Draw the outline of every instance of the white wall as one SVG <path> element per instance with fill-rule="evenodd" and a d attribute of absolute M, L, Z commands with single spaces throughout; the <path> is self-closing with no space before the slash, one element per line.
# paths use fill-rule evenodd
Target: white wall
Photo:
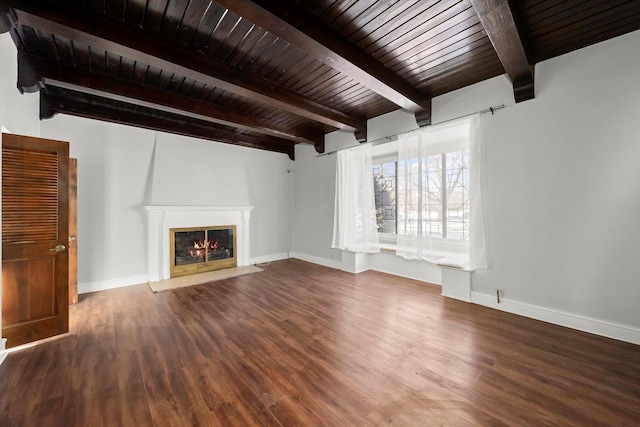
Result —
<path fill-rule="evenodd" d="M 437 122 L 500 104 L 508 106 L 494 115 L 484 115 L 487 131 L 489 237 L 493 268 L 472 274 L 472 300 L 477 303 L 633 342 L 640 343 L 640 228 L 636 222 L 640 206 L 640 177 L 637 172 L 640 149 L 640 72 L 640 30 L 536 65 L 536 99 L 514 105 L 511 84 L 502 76 L 433 99 L 433 120 Z M 296 161 L 296 207 L 304 206 L 307 215 L 296 212 L 294 249 L 311 259 L 315 257 L 331 261 L 338 257 L 329 249 L 332 231 L 331 222 L 324 215 L 332 215 L 334 191 L 335 156 L 307 157 L 303 171 Z M 369 139 L 413 129 L 415 125 L 406 113 L 397 112 L 368 121 Z M 356 143 L 353 137 L 336 131 L 327 137 L 328 150 Z M 397 274 L 414 276 L 416 266 L 402 261 L 386 270 Z M 421 263 L 426 276 L 438 277 L 429 263 Z M 499 306 L 495 301 L 495 289 L 503 290 L 503 301 Z M 305 238 L 310 229 L 312 239 Z M 368 266 L 376 269 L 375 261 Z M 323 212 L 314 216 L 308 213 Z"/>
<path fill-rule="evenodd" d="M 536 99 L 509 108 L 492 118 L 487 128 L 489 145 L 489 212 L 494 269 L 474 273 L 473 287 L 479 294 L 493 294 L 495 288 L 504 288 L 504 299 L 533 306 L 522 309 L 542 308 L 563 315 L 577 315 L 576 324 L 584 323 L 606 334 L 608 324 L 632 328 L 628 333 L 638 339 L 640 328 L 640 256 L 640 230 L 637 219 L 640 208 L 640 177 L 636 171 L 640 154 L 640 58 L 640 32 L 636 32 L 539 64 L 536 68 Z"/>
<path fill-rule="evenodd" d="M 39 137 L 40 133 L 39 108 L 39 94 L 27 94 L 21 95 L 17 88 L 17 51 L 8 32 L 0 35 L 0 73 L 0 84 L 2 97 L 0 103 L 0 116 L 3 121 L 1 125 L 13 133 Z"/>
<path fill-rule="evenodd" d="M 42 137 L 70 141 L 70 156 L 78 159 L 78 272 L 79 292 L 87 292 L 95 289 L 144 282 L 147 271 L 146 241 L 146 213 L 144 208 L 153 148 L 154 133 L 139 129 L 68 116 L 60 115 L 42 122 Z"/>
<path fill-rule="evenodd" d="M 335 268 L 340 268 L 342 255 L 341 250 L 331 249 L 334 207 L 334 194 L 335 158 L 331 156 L 316 157 L 317 154 L 313 146 L 298 144 L 296 147 L 294 203 L 293 240 L 293 252 L 292 256 Z"/>
<path fill-rule="evenodd" d="M 153 184 L 150 203 L 159 205 L 174 204 L 191 205 L 195 204 L 210 205 L 221 204 L 219 200 L 225 200 L 228 205 L 249 205 L 246 170 L 243 150 L 230 145 L 214 144 L 208 141 L 200 141 L 185 137 L 159 133 L 155 147 L 155 165 L 153 171 Z"/>
<path fill-rule="evenodd" d="M 243 149 L 244 161 L 249 204 L 255 206 L 251 213 L 251 255 L 252 263 L 258 263 L 287 258 L 292 247 L 294 192 L 294 163 L 287 155 L 252 149 Z"/>

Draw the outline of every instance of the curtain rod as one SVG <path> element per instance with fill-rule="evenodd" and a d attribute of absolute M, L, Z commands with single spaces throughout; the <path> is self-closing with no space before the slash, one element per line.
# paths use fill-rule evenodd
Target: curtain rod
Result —
<path fill-rule="evenodd" d="M 467 114 L 459 116 L 432 124 L 433 125 L 437 125 L 441 124 L 478 114 L 491 113 L 493 116 L 496 111 L 507 107 L 503 104 L 496 106 L 492 107 L 472 113 Z M 409 131 L 403 132 L 393 135 L 383 137 L 369 142 L 374 146 L 379 145 L 393 141 L 399 136 L 409 133 L 414 131 L 418 129 L 414 129 Z M 331 155 L 343 150 L 348 149 L 359 146 L 360 144 L 355 145 L 315 155 L 317 157 Z"/>

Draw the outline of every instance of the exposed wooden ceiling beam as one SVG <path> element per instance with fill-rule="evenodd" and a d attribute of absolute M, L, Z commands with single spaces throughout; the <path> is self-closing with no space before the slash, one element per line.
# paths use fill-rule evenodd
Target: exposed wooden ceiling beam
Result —
<path fill-rule="evenodd" d="M 95 50 L 102 50 L 177 74 L 263 103 L 267 105 L 317 121 L 339 129 L 354 131 L 366 129 L 366 119 L 351 116 L 335 109 L 316 103 L 293 91 L 287 89 L 259 76 L 236 68 L 223 62 L 203 57 L 201 53 L 162 40 L 150 34 L 94 13 L 89 13 L 83 10 L 58 1 L 12 0 L 1 0 L 0 4 L 12 9 L 19 24 L 34 28 L 72 40 L 78 40 L 91 46 Z"/>
<path fill-rule="evenodd" d="M 209 103 L 177 94 L 88 71 L 68 66 L 20 51 L 18 55 L 18 88 L 29 93 L 38 90 L 44 85 L 51 85 L 163 111 L 232 127 L 236 127 L 258 133 L 286 139 L 299 143 L 319 144 L 324 138 L 323 133 L 300 132 L 279 126 L 216 104 Z"/>
<path fill-rule="evenodd" d="M 534 75 L 533 66 L 529 64 L 525 47 L 520 36 L 515 18 L 510 7 L 508 0 L 470 0 L 473 7 L 499 58 L 513 85 L 515 100 L 519 102 L 534 98 Z"/>
<path fill-rule="evenodd" d="M 137 111 L 116 108 L 102 104 L 98 101 L 92 103 L 79 101 L 62 95 L 49 94 L 43 91 L 40 94 L 40 118 L 44 119 L 52 117 L 58 113 L 134 126 L 151 130 L 160 131 L 246 147 L 272 151 L 287 154 L 291 160 L 294 160 L 295 152 L 293 142 L 269 137 L 259 137 L 252 135 L 240 134 L 224 129 L 212 127 L 209 123 L 186 118 L 168 113 L 146 109 L 146 114 L 139 111 L 145 107 L 138 107 Z"/>
<path fill-rule="evenodd" d="M 216 2 L 253 23 L 274 34 L 318 60 L 331 67 L 342 72 L 392 102 L 407 110 L 424 115 L 426 111 L 431 112 L 430 95 L 422 93 L 390 69 L 349 42 L 294 2 L 289 2 L 278 0 L 216 0 Z"/>
<path fill-rule="evenodd" d="M 12 23 L 10 17 L 10 13 L 9 9 L 5 7 L 0 5 L 0 34 L 6 32 L 10 30 L 12 26 Z"/>

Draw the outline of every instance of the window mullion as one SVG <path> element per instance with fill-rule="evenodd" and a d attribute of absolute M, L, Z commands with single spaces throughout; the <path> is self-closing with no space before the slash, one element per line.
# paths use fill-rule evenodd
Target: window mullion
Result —
<path fill-rule="evenodd" d="M 442 169 L 441 174 L 441 195 L 442 207 L 441 205 L 442 213 L 442 238 L 447 238 L 447 202 L 446 179 L 446 153 L 443 153 L 441 157 L 442 157 L 441 166 Z"/>
<path fill-rule="evenodd" d="M 395 212 L 394 216 L 395 224 L 395 234 L 397 235 L 399 230 L 398 225 L 398 188 L 399 184 L 398 177 L 398 161 L 394 161 L 395 167 L 395 184 L 394 188 L 395 198 L 394 196 Z"/>

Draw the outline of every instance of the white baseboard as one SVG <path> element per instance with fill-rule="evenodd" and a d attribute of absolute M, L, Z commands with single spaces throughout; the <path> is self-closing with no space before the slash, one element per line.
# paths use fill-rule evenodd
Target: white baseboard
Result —
<path fill-rule="evenodd" d="M 250 265 L 261 264 L 275 261 L 284 260 L 289 258 L 289 252 L 284 252 L 286 253 L 282 253 L 250 258 L 249 263 Z"/>
<path fill-rule="evenodd" d="M 6 357 L 8 353 L 6 350 L 6 339 L 2 338 L 4 339 L 0 339 L 0 365 L 2 364 Z"/>
<path fill-rule="evenodd" d="M 341 261 L 336 261 L 309 255 L 301 253 L 294 252 L 290 252 L 288 257 L 298 259 L 312 263 L 335 269 L 341 269 L 342 265 Z"/>
<path fill-rule="evenodd" d="M 135 285 L 148 282 L 148 274 L 141 275 L 128 277 L 96 282 L 87 283 L 78 285 L 78 294 L 81 294 L 111 289 L 128 286 Z"/>
<path fill-rule="evenodd" d="M 480 305 L 538 320 L 618 340 L 640 345 L 640 330 L 624 325 L 607 322 L 538 306 L 501 298 L 501 303 L 498 304 L 495 295 L 489 295 L 477 292 L 471 292 L 471 302 Z"/>

